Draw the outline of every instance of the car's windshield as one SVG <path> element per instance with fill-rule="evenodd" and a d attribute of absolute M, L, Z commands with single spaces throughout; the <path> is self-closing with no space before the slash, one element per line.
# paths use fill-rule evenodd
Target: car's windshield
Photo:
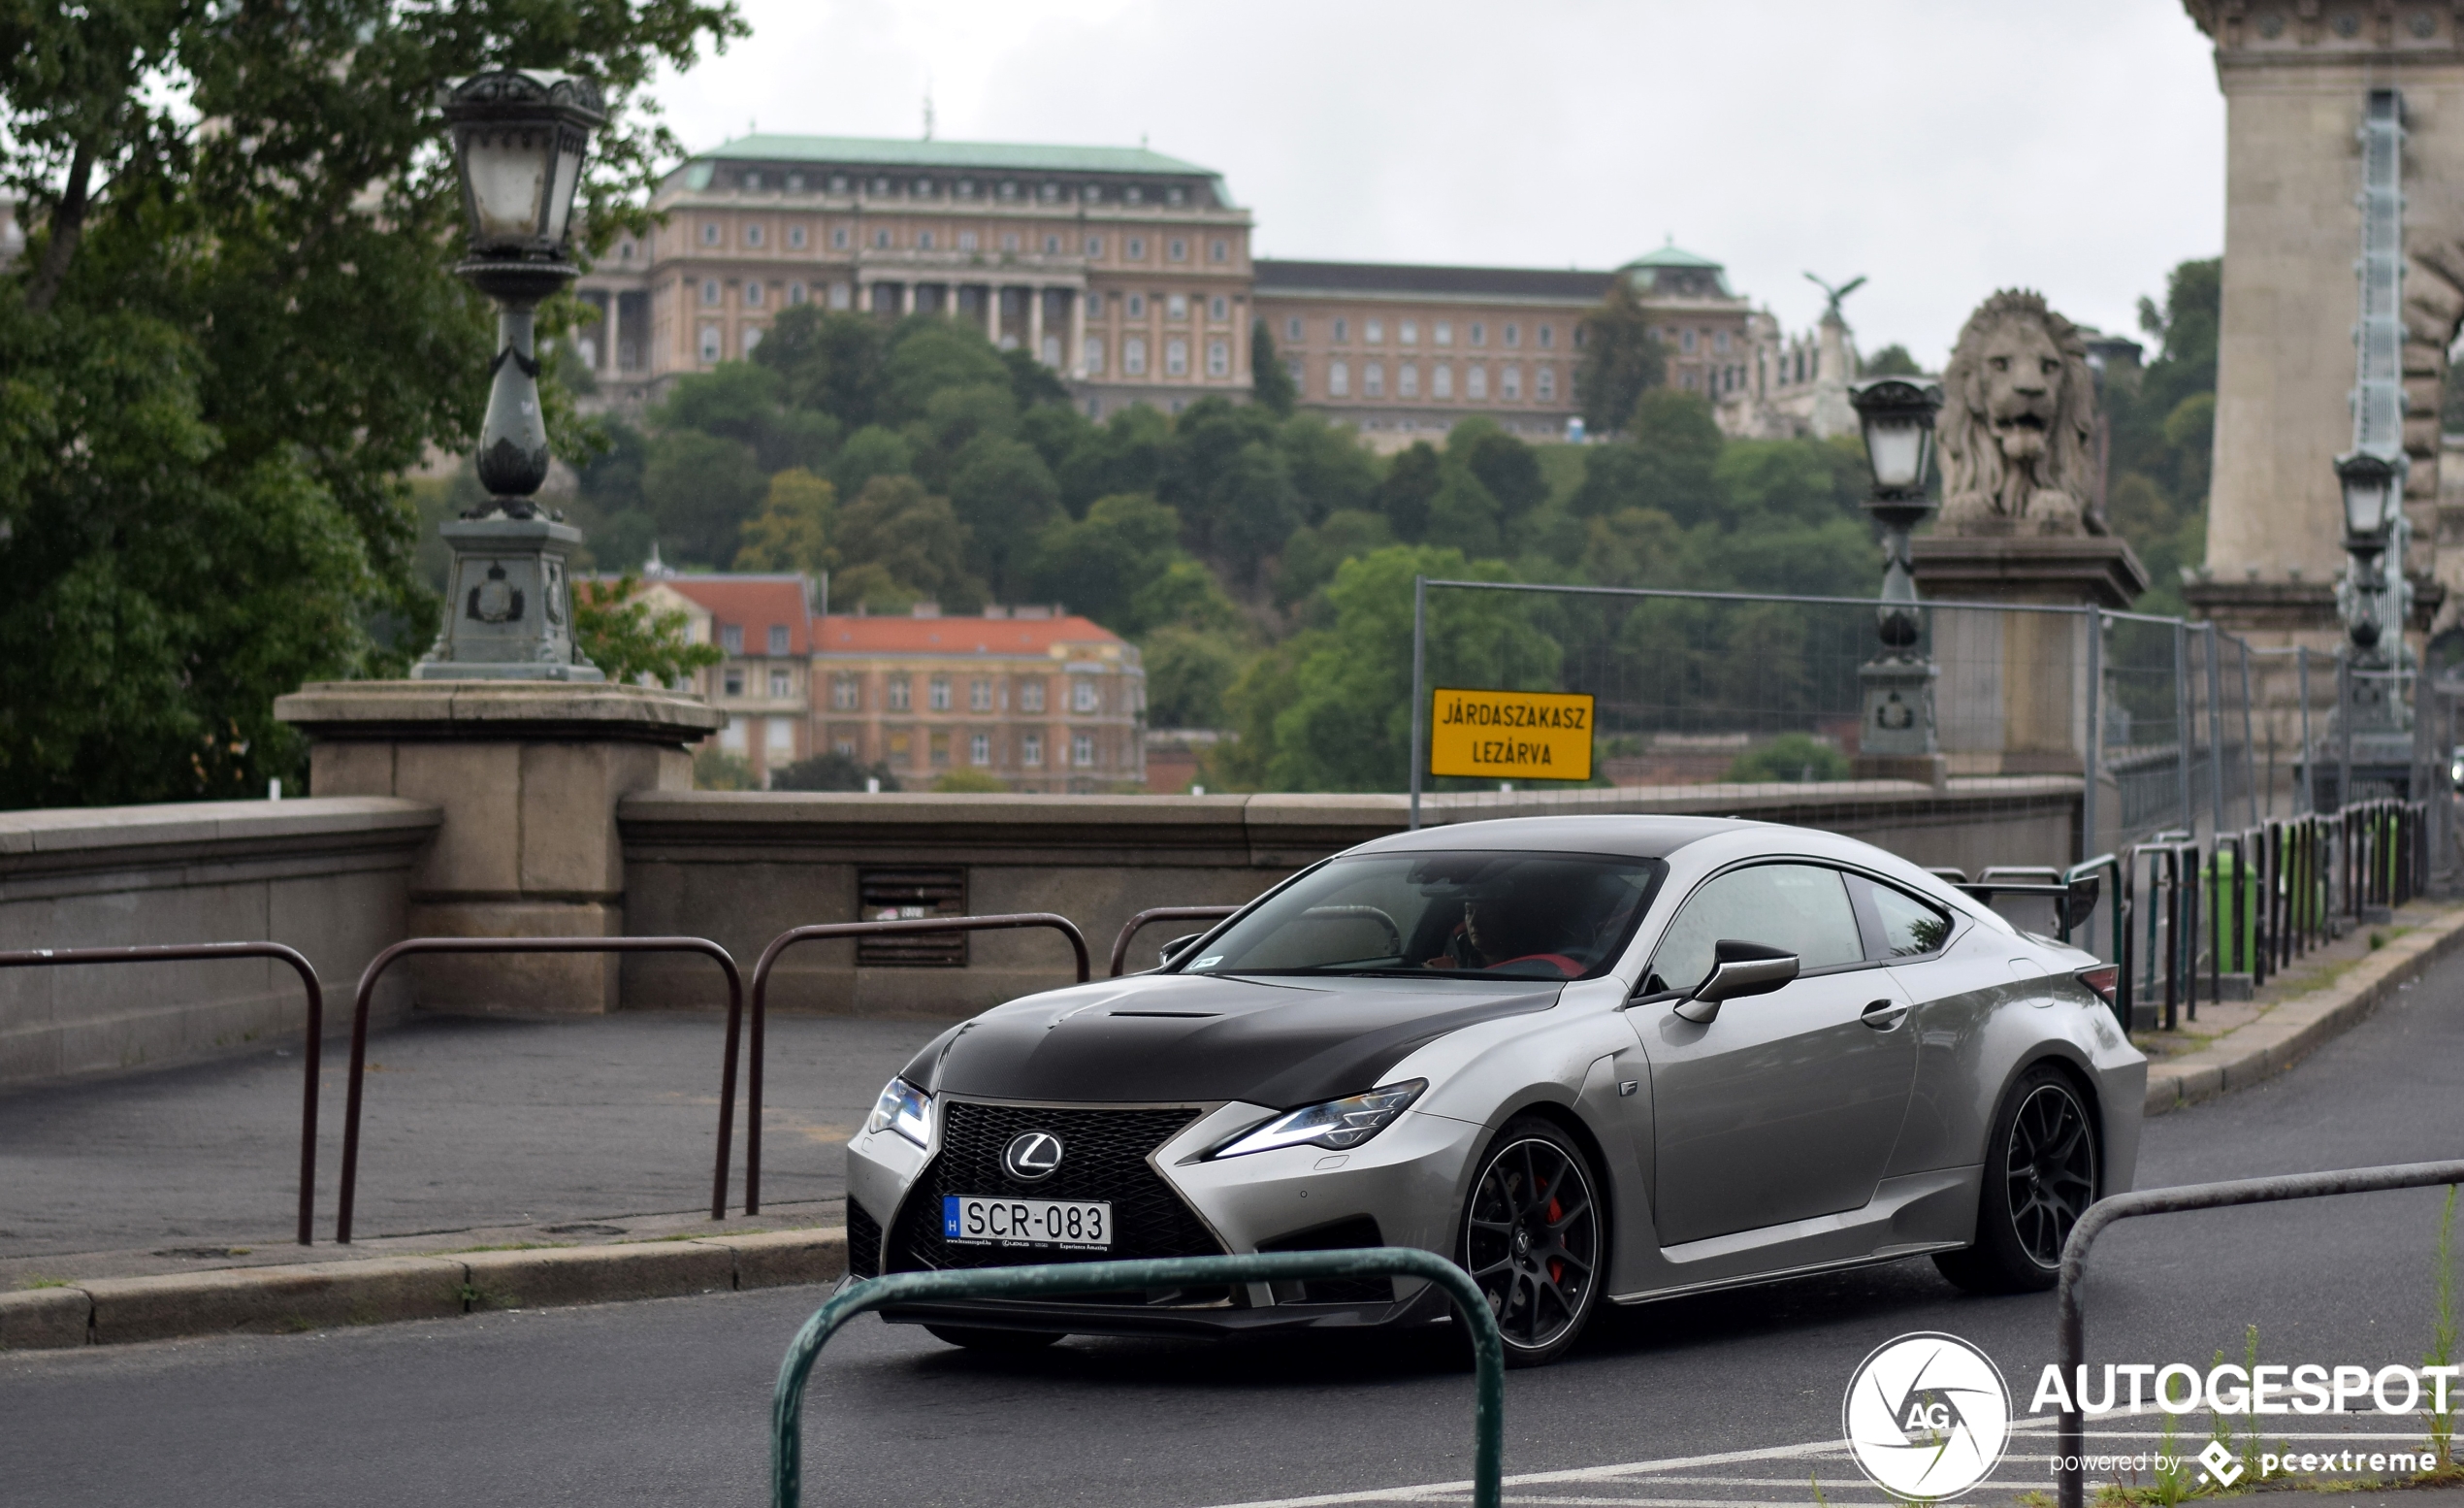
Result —
<path fill-rule="evenodd" d="M 1343 858 L 1306 875 L 1205 946 L 1182 971 L 1214 974 L 1379 974 L 1399 972 L 1558 980 L 1594 977 L 1607 969 L 1632 934 L 1666 869 L 1659 860 L 1541 853 L 1450 852 Z"/>

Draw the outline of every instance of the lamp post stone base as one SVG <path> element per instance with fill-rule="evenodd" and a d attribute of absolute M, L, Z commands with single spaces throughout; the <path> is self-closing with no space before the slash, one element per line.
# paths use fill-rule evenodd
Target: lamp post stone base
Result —
<path fill-rule="evenodd" d="M 576 528 L 542 517 L 498 516 L 446 522 L 440 530 L 452 552 L 444 626 L 437 643 L 410 672 L 419 681 L 491 679 L 579 682 L 603 682 L 603 672 L 581 654 L 573 639 L 569 559 L 583 538 Z"/>
<path fill-rule="evenodd" d="M 430 680 L 310 683 L 276 702 L 276 715 L 309 736 L 312 794 L 395 796 L 441 807 L 444 821 L 411 871 L 410 934 L 450 936 L 624 935 L 625 856 L 616 819 L 617 803 L 634 792 L 691 789 L 690 746 L 723 724 L 726 716 L 696 698 L 635 685 Z M 411 966 L 419 1002 L 430 1008 L 599 1013 L 617 1003 L 620 959 L 604 955 L 424 958 Z"/>

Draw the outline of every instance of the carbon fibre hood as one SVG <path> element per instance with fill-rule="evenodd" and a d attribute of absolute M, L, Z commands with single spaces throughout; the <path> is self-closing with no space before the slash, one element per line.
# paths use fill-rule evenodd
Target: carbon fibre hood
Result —
<path fill-rule="evenodd" d="M 962 1024 L 930 1042 L 901 1073 L 908 1081 L 932 1093 L 1052 1102 L 1127 1102 L 1242 1100 L 1281 1109 L 1371 1090 L 1403 1057 L 1435 1038 L 1479 1022 L 1546 1010 L 1556 1003 L 1562 985 L 1518 981 L 1507 989 L 1475 981 L 1342 980 L 1157 975 L 1092 982 L 1010 1002 Z"/>

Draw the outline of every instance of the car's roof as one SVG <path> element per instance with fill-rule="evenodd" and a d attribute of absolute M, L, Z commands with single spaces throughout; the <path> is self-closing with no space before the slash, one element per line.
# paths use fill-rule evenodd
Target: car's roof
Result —
<path fill-rule="evenodd" d="M 1351 853 L 1407 852 L 1441 850 L 1527 850 L 1620 855 L 1660 859 L 1696 841 L 1729 833 L 1770 826 L 1739 819 L 1668 815 L 1586 815 L 1497 819 L 1450 824 L 1386 836 L 1356 846 Z"/>

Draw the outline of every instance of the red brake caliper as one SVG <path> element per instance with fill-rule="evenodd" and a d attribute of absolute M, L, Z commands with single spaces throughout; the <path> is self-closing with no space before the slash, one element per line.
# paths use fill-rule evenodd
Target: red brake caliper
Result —
<path fill-rule="evenodd" d="M 1562 1207 L 1558 1198 L 1552 1196 L 1546 1208 L 1546 1217 L 1552 1228 L 1562 1217 Z M 1564 1266 L 1562 1260 L 1551 1258 L 1548 1263 L 1552 1283 L 1562 1283 Z"/>

